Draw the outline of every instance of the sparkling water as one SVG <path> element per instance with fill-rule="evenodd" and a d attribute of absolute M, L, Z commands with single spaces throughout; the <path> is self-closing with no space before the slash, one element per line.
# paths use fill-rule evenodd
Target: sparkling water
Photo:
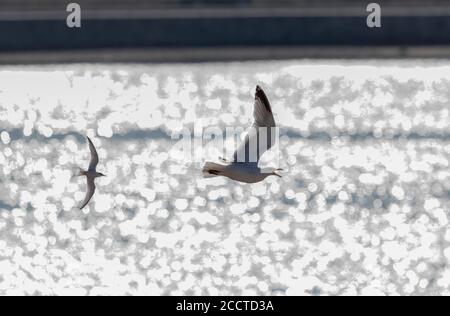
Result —
<path fill-rule="evenodd" d="M 449 226 L 450 196 L 450 62 L 409 60 L 305 61 L 188 64 L 0 66 L 0 294 L 151 295 L 220 295 L 449 294 L 450 230 Z M 271 177 L 255 185 L 242 184 L 223 178 L 203 179 L 201 171 L 202 161 L 187 158 L 176 145 L 178 134 L 191 130 L 193 139 L 201 139 L 202 133 L 195 129 L 200 121 L 203 128 L 249 127 L 252 121 L 254 90 L 257 83 L 265 89 L 280 127 L 279 160 L 265 159 L 268 165 L 284 168 L 283 178 Z M 90 156 L 85 136 L 91 136 L 101 157 L 98 170 L 108 176 L 97 180 L 97 191 L 91 203 L 82 212 L 77 208 L 85 196 L 85 180 L 74 176 L 79 167 L 87 169 Z M 201 152 L 200 158 L 217 161 L 222 152 L 212 144 L 208 150 Z M 192 153 L 198 153 L 198 142 L 192 146 Z"/>

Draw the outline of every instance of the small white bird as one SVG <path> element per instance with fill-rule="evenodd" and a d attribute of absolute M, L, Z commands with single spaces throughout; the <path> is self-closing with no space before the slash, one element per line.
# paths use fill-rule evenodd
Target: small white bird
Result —
<path fill-rule="evenodd" d="M 206 162 L 203 168 L 203 173 L 205 177 L 224 176 L 236 181 L 247 183 L 256 183 L 262 181 L 269 176 L 273 176 L 282 177 L 276 172 L 284 169 L 266 168 L 259 168 L 258 164 L 261 156 L 274 145 L 274 139 L 273 130 L 276 126 L 271 107 L 269 102 L 264 92 L 259 85 L 256 89 L 254 108 L 254 122 L 247 134 L 245 140 L 236 151 L 232 162 L 225 165 L 210 162 Z M 261 144 L 268 145 L 261 147 Z"/>
<path fill-rule="evenodd" d="M 87 171 L 81 170 L 79 176 L 85 176 L 87 180 L 87 193 L 85 198 L 80 209 L 81 210 L 89 203 L 95 192 L 96 188 L 95 183 L 95 179 L 99 177 L 104 177 L 105 175 L 96 171 L 97 166 L 99 162 L 98 155 L 94 145 L 89 137 L 87 137 L 88 142 L 91 155 L 91 159 L 89 167 Z"/>

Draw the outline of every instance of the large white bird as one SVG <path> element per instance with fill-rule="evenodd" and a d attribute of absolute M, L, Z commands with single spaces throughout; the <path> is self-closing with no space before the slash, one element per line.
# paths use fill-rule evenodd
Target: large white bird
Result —
<path fill-rule="evenodd" d="M 277 127 L 276 126 L 272 110 L 266 95 L 260 86 L 256 86 L 256 90 L 254 106 L 254 123 L 248 132 L 244 142 L 239 147 L 234 154 L 233 161 L 224 165 L 211 162 L 206 162 L 203 168 L 203 173 L 205 177 L 224 176 L 236 181 L 247 183 L 256 183 L 262 181 L 269 176 L 273 176 L 282 177 L 276 172 L 284 169 L 266 168 L 260 168 L 258 165 L 261 156 L 274 145 L 275 137 L 273 128 Z"/>
<path fill-rule="evenodd" d="M 85 176 L 87 180 L 87 193 L 85 198 L 79 210 L 81 210 L 89 203 L 95 192 L 96 188 L 95 183 L 95 179 L 99 177 L 104 177 L 105 175 L 96 171 L 99 161 L 98 154 L 90 138 L 88 136 L 87 138 L 91 155 L 91 160 L 87 171 L 81 170 L 79 176 Z"/>

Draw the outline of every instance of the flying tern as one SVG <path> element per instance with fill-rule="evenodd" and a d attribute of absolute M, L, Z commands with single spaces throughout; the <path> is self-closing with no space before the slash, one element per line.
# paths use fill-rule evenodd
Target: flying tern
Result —
<path fill-rule="evenodd" d="M 94 145 L 89 137 L 87 137 L 88 142 L 91 155 L 91 158 L 88 171 L 80 170 L 79 176 L 85 176 L 87 180 L 87 193 L 85 198 L 80 208 L 81 211 L 89 203 L 95 192 L 96 188 L 95 183 L 95 179 L 100 177 L 104 177 L 105 175 L 96 171 L 99 161 L 98 154 Z"/>

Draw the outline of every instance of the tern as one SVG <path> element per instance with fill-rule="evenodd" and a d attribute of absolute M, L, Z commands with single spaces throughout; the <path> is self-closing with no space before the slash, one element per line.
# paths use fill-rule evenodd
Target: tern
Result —
<path fill-rule="evenodd" d="M 96 188 L 95 183 L 95 179 L 99 177 L 104 177 L 105 175 L 96 171 L 99 161 L 98 154 L 90 138 L 88 136 L 87 138 L 91 155 L 91 158 L 88 171 L 80 170 L 79 176 L 85 176 L 87 180 L 87 193 L 85 198 L 80 209 L 81 210 L 89 203 L 95 192 Z"/>
<path fill-rule="evenodd" d="M 255 121 L 247 133 L 244 143 L 243 141 L 234 154 L 232 163 L 222 158 L 220 159 L 228 164 L 224 165 L 211 162 L 206 162 L 203 168 L 203 174 L 206 178 L 219 176 L 223 176 L 239 182 L 248 183 L 256 183 L 262 181 L 270 176 L 282 177 L 276 172 L 284 169 L 266 168 L 261 168 L 257 165 L 262 155 L 273 146 L 274 140 L 273 130 L 276 126 L 271 106 L 266 95 L 261 87 L 257 85 L 256 89 L 253 115 Z"/>

